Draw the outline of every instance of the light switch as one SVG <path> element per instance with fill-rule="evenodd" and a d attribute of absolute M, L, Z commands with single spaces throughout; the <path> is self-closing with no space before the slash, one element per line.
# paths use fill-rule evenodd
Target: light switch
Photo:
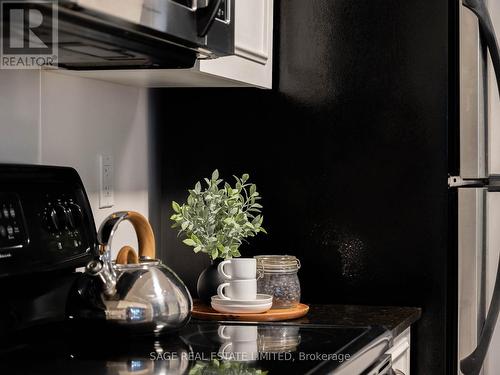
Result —
<path fill-rule="evenodd" d="M 114 206 L 114 174 L 113 157 L 109 154 L 104 155 L 100 155 L 99 158 L 100 189 L 99 200 L 99 208 L 108 208 Z"/>

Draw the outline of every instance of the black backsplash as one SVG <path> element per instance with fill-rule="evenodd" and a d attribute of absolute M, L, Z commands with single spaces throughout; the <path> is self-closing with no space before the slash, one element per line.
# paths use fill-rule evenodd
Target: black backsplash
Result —
<path fill-rule="evenodd" d="M 267 235 L 261 234 L 242 249 L 244 257 L 264 253 L 297 255 L 303 266 L 299 273 L 305 302 L 342 304 L 407 305 L 424 307 L 424 314 L 414 333 L 418 343 L 412 354 L 419 356 L 412 366 L 416 373 L 446 373 L 446 308 L 448 268 L 447 142 L 449 77 L 448 2 L 432 0 L 392 1 L 320 0 L 316 1 L 286 0 L 277 9 L 280 28 L 277 89 L 271 91 L 255 89 L 160 89 L 151 91 L 155 119 L 159 195 L 153 199 L 155 225 L 161 228 L 161 251 L 166 262 L 194 289 L 198 275 L 209 260 L 185 247 L 170 228 L 171 200 L 184 201 L 188 187 L 218 168 L 224 178 L 248 172 L 262 194 Z"/>

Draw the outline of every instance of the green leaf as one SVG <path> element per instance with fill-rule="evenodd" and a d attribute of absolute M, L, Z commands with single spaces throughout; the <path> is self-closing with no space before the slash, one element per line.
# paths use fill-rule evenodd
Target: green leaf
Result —
<path fill-rule="evenodd" d="M 197 193 L 195 194 L 200 194 L 201 192 L 201 184 L 199 181 L 195 184 L 195 189 L 193 190 Z"/>
<path fill-rule="evenodd" d="M 182 221 L 181 228 L 182 230 L 186 230 L 188 228 L 189 224 L 189 222 L 188 221 L 184 221 L 183 223 Z"/>
<path fill-rule="evenodd" d="M 201 251 L 202 250 L 202 246 L 197 246 L 192 250 L 196 253 L 197 253 Z"/>
<path fill-rule="evenodd" d="M 211 253 L 211 255 L 212 259 L 216 259 L 218 256 L 218 252 L 217 248 L 214 248 Z"/>
<path fill-rule="evenodd" d="M 243 174 L 241 179 L 244 184 L 247 180 L 248 182 L 249 176 L 249 174 L 245 174 L 247 173 Z"/>
<path fill-rule="evenodd" d="M 256 192 L 256 185 L 254 184 L 253 183 L 250 187 L 250 196 L 253 196 Z"/>
<path fill-rule="evenodd" d="M 251 230 L 254 230 L 254 225 L 252 223 L 248 222 L 247 222 L 243 225 L 246 229 L 247 228 Z"/>
<path fill-rule="evenodd" d="M 189 246 L 195 246 L 197 245 L 196 242 L 189 238 L 188 239 L 184 239 L 183 242 L 185 244 Z"/>
<path fill-rule="evenodd" d="M 172 207 L 174 211 L 174 212 L 179 213 L 180 213 L 181 209 L 180 205 L 177 202 L 173 201 L 172 202 Z"/>
<path fill-rule="evenodd" d="M 212 179 L 213 181 L 217 181 L 219 178 L 219 171 L 216 169 L 215 169 L 212 174 L 211 180 Z"/>

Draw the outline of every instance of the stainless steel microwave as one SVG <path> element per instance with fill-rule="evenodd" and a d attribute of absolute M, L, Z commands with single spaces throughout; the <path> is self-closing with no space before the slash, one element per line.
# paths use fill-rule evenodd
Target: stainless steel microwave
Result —
<path fill-rule="evenodd" d="M 234 50 L 234 0 L 145 0 L 142 9 L 141 24 L 192 44 L 202 52 L 216 56 L 221 56 L 233 54 Z"/>
<path fill-rule="evenodd" d="M 234 54 L 234 26 L 235 0 L 61 0 L 38 5 L 45 13 L 44 20 L 50 20 L 51 15 L 57 14 L 58 22 L 58 67 L 79 70 L 134 68 L 188 68 L 193 67 L 197 59 L 209 59 Z M 53 13 L 55 5 L 57 12 Z"/>

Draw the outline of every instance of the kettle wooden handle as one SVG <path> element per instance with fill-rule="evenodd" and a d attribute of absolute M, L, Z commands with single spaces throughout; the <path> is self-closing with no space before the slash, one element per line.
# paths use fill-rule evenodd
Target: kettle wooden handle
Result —
<path fill-rule="evenodd" d="M 131 211 L 122 212 L 111 215 L 109 220 L 119 218 L 117 222 L 113 224 L 113 230 L 122 220 L 128 220 L 133 226 L 137 236 L 139 248 L 138 256 L 136 252 L 129 246 L 124 246 L 118 254 L 116 261 L 117 264 L 121 264 L 138 263 L 139 261 L 138 257 L 143 257 L 153 259 L 156 257 L 155 242 L 154 234 L 151 226 L 148 220 L 144 216 L 137 212 Z"/>
<path fill-rule="evenodd" d="M 139 258 L 137 254 L 133 248 L 129 246 L 125 246 L 120 249 L 120 250 L 117 256 L 116 261 L 117 264 L 138 264 L 139 262 Z"/>
<path fill-rule="evenodd" d="M 155 239 L 153 231 L 151 226 L 148 220 L 144 216 L 137 212 L 129 211 L 128 213 L 127 220 L 129 220 L 133 226 L 136 232 L 138 241 L 139 249 L 139 257 L 147 257 L 155 260 L 156 255 L 155 244 Z"/>

